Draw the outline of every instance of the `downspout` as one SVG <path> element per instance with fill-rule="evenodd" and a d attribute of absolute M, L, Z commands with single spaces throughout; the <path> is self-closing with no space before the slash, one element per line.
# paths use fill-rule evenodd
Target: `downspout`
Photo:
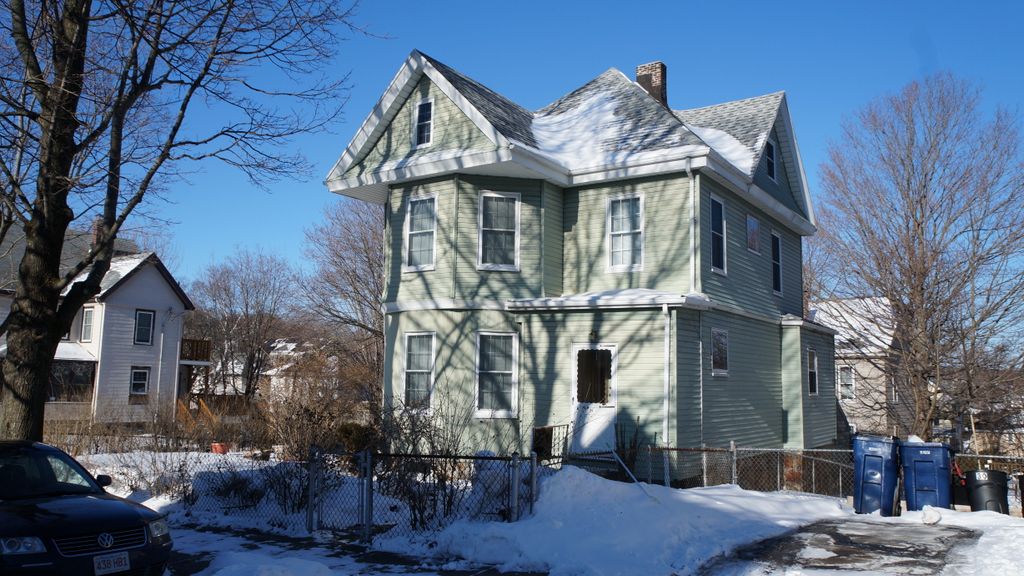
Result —
<path fill-rule="evenodd" d="M 697 257 L 697 244 L 696 239 L 698 219 L 696 197 L 696 188 L 694 180 L 694 176 L 690 166 L 690 162 L 688 159 L 686 168 L 686 172 L 689 183 L 690 207 L 690 224 L 689 228 L 690 242 L 690 285 L 689 294 L 695 294 L 698 292 L 697 287 L 697 270 L 698 266 Z"/>
<path fill-rule="evenodd" d="M 668 304 L 663 304 L 662 309 L 664 324 L 664 366 L 663 373 L 663 424 L 662 428 L 663 442 L 666 448 L 670 446 L 669 434 L 670 426 L 670 410 L 671 372 L 670 368 L 671 364 L 671 319 Z"/>
<path fill-rule="evenodd" d="M 459 258 L 457 239 L 459 235 L 459 212 L 460 186 L 460 176 L 455 173 L 454 180 L 454 189 L 455 193 L 454 208 L 454 230 L 450 237 L 450 250 L 452 261 L 452 280 L 451 285 L 450 298 L 455 299 L 457 286 L 457 270 Z"/>
<path fill-rule="evenodd" d="M 160 344 L 158 355 L 158 359 L 156 381 L 156 411 L 153 418 L 158 418 L 161 406 L 162 371 L 164 354 L 166 323 L 170 320 L 173 310 L 168 308 L 161 323 Z"/>
<path fill-rule="evenodd" d="M 703 337 L 703 311 L 697 310 L 698 320 L 698 340 L 699 372 L 699 421 L 700 443 L 703 448 L 705 442 L 704 429 L 704 360 Z"/>

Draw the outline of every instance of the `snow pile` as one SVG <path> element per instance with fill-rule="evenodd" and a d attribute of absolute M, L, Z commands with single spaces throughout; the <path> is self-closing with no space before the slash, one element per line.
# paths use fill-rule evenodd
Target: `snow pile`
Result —
<path fill-rule="evenodd" d="M 816 520 L 850 514 L 836 499 L 788 493 L 762 493 L 745 491 L 735 486 L 680 490 L 651 485 L 641 486 L 610 481 L 568 466 L 544 483 L 534 516 L 513 524 L 457 522 L 438 536 L 438 549 L 443 553 L 461 556 L 471 561 L 498 565 L 501 570 L 549 570 L 554 574 L 668 574 L 695 570 L 708 560 L 744 544 L 770 537 Z"/>
<path fill-rule="evenodd" d="M 754 162 L 754 152 L 733 136 L 721 130 L 705 127 L 687 125 L 687 127 L 728 161 L 745 174 L 751 174 Z"/>
<path fill-rule="evenodd" d="M 337 573 L 324 564 L 315 561 L 291 557 L 275 557 L 255 552 L 226 552 L 218 555 L 204 573 L 214 576 L 329 576 Z"/>
<path fill-rule="evenodd" d="M 959 512 L 951 510 L 926 507 L 922 512 L 904 512 L 901 517 L 885 519 L 891 522 L 905 522 L 956 526 L 981 532 L 981 536 L 975 545 L 954 550 L 943 574 L 951 574 L 959 576 L 1005 574 L 1020 574 L 1022 563 L 1019 550 L 1021 538 L 1024 533 L 1024 520 L 989 511 L 969 512 Z"/>
<path fill-rule="evenodd" d="M 615 100 L 602 93 L 595 93 L 579 104 L 563 112 L 535 116 L 533 120 L 532 129 L 540 151 L 559 161 L 571 169 L 602 166 L 611 163 L 613 159 L 608 151 L 603 149 L 602 143 L 619 135 L 615 111 L 618 105 Z"/>

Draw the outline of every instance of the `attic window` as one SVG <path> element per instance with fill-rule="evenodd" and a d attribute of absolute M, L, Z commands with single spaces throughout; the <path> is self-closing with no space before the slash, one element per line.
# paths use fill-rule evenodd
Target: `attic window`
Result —
<path fill-rule="evenodd" d="M 431 144 L 432 134 L 432 122 L 433 112 L 432 110 L 433 100 L 426 100 L 419 103 L 417 107 L 415 131 L 415 146 L 424 146 Z"/>
<path fill-rule="evenodd" d="M 776 167 L 775 144 L 769 139 L 766 144 L 765 150 L 766 170 L 767 174 L 772 180 L 776 180 Z"/>

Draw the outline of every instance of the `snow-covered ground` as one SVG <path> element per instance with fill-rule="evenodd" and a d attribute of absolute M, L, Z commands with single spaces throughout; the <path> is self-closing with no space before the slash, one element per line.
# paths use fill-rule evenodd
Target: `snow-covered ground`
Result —
<path fill-rule="evenodd" d="M 878 523 L 880 533 L 887 523 L 912 523 L 920 525 L 960 526 L 981 532 L 980 539 L 953 552 L 944 574 L 1016 574 L 1024 564 L 1016 548 L 1024 537 L 1024 520 L 987 512 L 974 513 L 932 509 L 892 518 L 858 516 L 841 500 L 797 493 L 759 493 L 732 486 L 679 490 L 652 485 L 611 482 L 569 466 L 544 481 L 535 514 L 516 523 L 458 522 L 426 542 L 406 539 L 379 539 L 374 547 L 435 560 L 439 568 L 454 569 L 491 564 L 502 570 L 547 571 L 554 575 L 691 574 L 706 562 L 748 544 L 821 520 L 866 519 Z M 213 538 L 183 529 L 175 547 L 184 553 L 212 555 L 212 562 L 200 574 L 222 576 L 241 574 L 287 576 L 292 574 L 339 575 L 366 573 L 366 566 L 331 551 L 331 546 L 310 541 L 309 548 L 261 546 L 247 551 L 244 538 Z M 179 504 L 164 498 L 145 502 L 152 507 L 174 513 Z M 405 574 L 400 566 L 386 572 Z"/>

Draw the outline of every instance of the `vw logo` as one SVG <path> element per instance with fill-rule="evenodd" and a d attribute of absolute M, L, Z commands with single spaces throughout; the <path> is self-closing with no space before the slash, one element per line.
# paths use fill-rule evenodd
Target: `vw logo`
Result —
<path fill-rule="evenodd" d="M 97 544 L 102 548 L 107 549 L 114 545 L 114 537 L 110 534 L 105 532 L 100 534 L 97 538 Z"/>

